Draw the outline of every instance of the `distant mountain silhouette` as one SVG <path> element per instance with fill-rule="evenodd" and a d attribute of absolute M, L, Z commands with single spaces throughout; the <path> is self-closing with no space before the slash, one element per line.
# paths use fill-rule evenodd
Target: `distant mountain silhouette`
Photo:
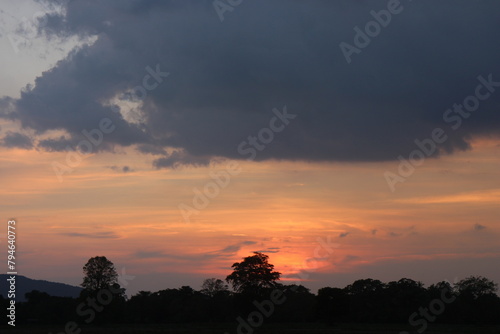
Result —
<path fill-rule="evenodd" d="M 25 276 L 17 275 L 16 278 L 16 301 L 21 302 L 26 301 L 25 294 L 34 290 L 47 293 L 52 296 L 67 297 L 78 297 L 82 288 L 66 284 L 40 280 L 31 279 Z M 8 284 L 7 280 L 11 275 L 0 274 L 0 295 L 7 299 L 8 289 Z"/>

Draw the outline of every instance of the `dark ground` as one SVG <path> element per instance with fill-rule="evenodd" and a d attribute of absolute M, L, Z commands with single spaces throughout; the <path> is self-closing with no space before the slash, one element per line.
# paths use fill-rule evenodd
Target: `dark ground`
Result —
<path fill-rule="evenodd" d="M 254 329 L 253 332 L 242 330 L 241 334 L 300 334 L 304 333 L 323 334 L 366 334 L 370 333 L 381 334 L 398 334 L 402 331 L 407 331 L 410 333 L 418 333 L 416 328 L 398 325 L 366 324 L 353 325 L 353 324 L 338 325 L 312 324 L 264 324 L 262 327 Z M 236 323 L 229 324 L 193 324 L 189 325 L 183 324 L 141 325 L 105 325 L 98 327 L 81 327 L 81 334 L 158 334 L 162 333 L 177 334 L 239 334 Z M 432 334 L 500 334 L 500 326 L 446 325 L 429 324 L 429 327 L 421 333 Z M 33 334 L 43 333 L 46 334 L 65 334 L 63 325 L 51 326 L 43 325 L 45 326 L 20 326 L 12 327 L 0 326 L 0 333 Z M 77 334 L 77 331 L 67 333 L 70 334 Z"/>

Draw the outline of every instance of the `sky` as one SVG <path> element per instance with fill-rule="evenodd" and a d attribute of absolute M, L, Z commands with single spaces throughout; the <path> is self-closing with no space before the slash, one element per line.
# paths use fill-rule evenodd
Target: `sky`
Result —
<path fill-rule="evenodd" d="M 198 290 L 204 278 L 224 278 L 231 273 L 231 265 L 256 251 L 265 252 L 285 282 L 302 284 L 313 291 L 326 286 L 343 287 L 358 279 L 371 278 L 387 282 L 405 277 L 431 284 L 445 280 L 452 282 L 477 274 L 500 283 L 499 263 L 500 171 L 500 27 L 496 14 L 500 8 L 498 1 L 426 0 L 352 1 L 290 0 L 286 1 L 122 0 L 118 1 L 6 0 L 0 6 L 1 71 L 0 80 L 0 220 L 17 219 L 18 273 L 28 277 L 80 285 L 83 265 L 93 256 L 107 256 L 120 272 L 134 277 L 126 287 L 129 295 L 142 290 L 155 291 L 189 285 Z M 6 227 L 0 234 L 0 244 L 6 245 Z"/>

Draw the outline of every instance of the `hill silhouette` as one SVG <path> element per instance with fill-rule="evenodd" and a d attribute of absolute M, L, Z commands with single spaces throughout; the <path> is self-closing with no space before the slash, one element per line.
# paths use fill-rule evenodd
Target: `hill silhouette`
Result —
<path fill-rule="evenodd" d="M 38 280 L 29 278 L 21 275 L 16 275 L 16 301 L 21 302 L 26 301 L 25 294 L 34 290 L 47 293 L 51 296 L 66 297 L 70 297 L 74 298 L 78 297 L 82 289 L 82 288 L 62 283 L 52 282 L 44 280 Z M 8 288 L 8 284 L 7 280 L 11 275 L 0 274 L 0 295 L 7 299 Z"/>

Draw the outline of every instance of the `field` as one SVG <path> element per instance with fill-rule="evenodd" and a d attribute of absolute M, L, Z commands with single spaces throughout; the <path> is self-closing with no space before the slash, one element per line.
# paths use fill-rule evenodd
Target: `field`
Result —
<path fill-rule="evenodd" d="M 241 334 L 300 334 L 304 333 L 323 334 L 366 334 L 370 333 L 379 334 L 398 334 L 404 331 L 411 333 L 417 333 L 417 328 L 411 328 L 399 325 L 363 324 L 328 325 L 322 324 L 266 324 L 251 331 L 242 330 Z M 69 331 L 68 334 L 156 334 L 164 333 L 173 334 L 239 334 L 237 330 L 237 323 L 232 324 L 173 324 L 151 325 L 105 325 L 98 327 L 82 327 L 81 332 L 75 331 Z M 431 325 L 421 333 L 432 334 L 500 334 L 500 326 L 440 325 Z M 40 333 L 49 334 L 65 334 L 63 325 L 51 326 L 43 326 L 20 326 L 15 328 L 2 326 L 0 328 L 1 333 L 32 334 L 36 334 Z"/>

